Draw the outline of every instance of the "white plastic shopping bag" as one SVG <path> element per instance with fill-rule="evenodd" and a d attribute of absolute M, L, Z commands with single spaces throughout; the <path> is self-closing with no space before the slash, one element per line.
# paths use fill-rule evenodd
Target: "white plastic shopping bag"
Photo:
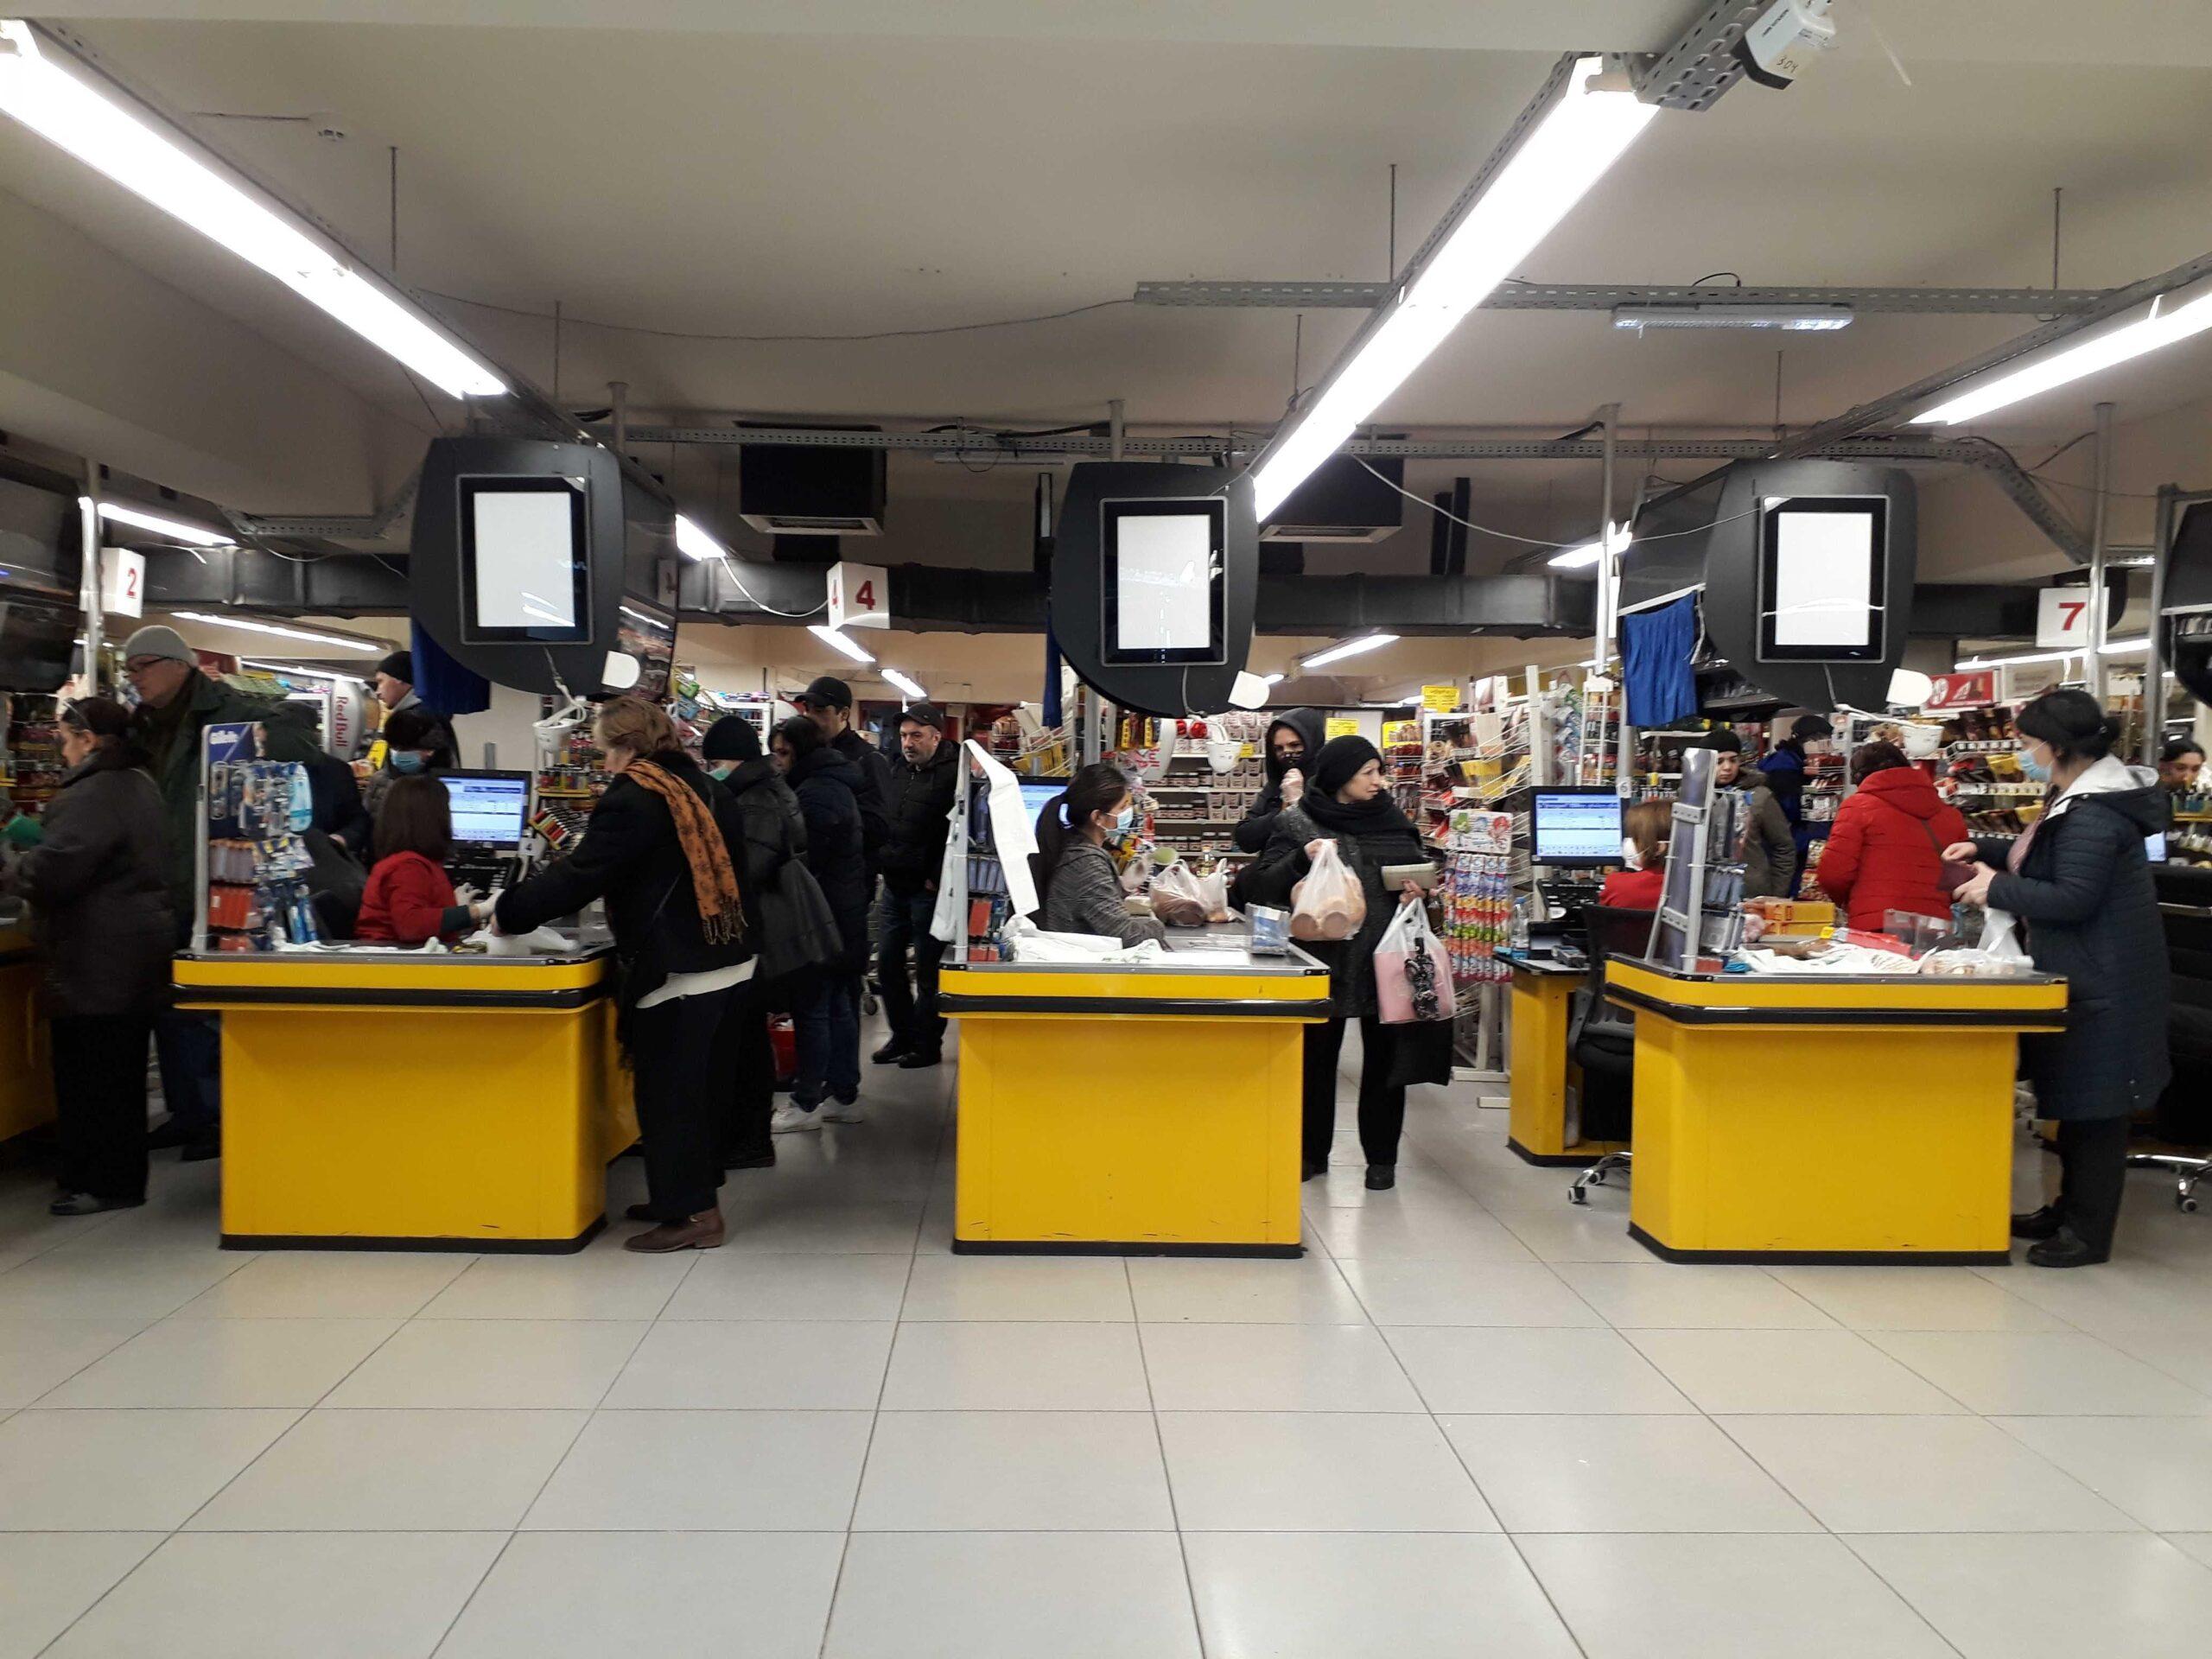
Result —
<path fill-rule="evenodd" d="M 2012 913 L 1995 908 L 1988 908 L 1979 948 L 1985 953 L 2001 961 L 2017 963 L 2024 967 L 2031 965 L 2031 957 L 2021 942 L 2018 921 Z"/>
<path fill-rule="evenodd" d="M 1448 953 L 1430 926 L 1423 904 L 1402 904 L 1382 936 L 1374 956 L 1378 1015 L 1382 1023 L 1395 1024 L 1451 1020 L 1456 1013 L 1456 1001 Z"/>
<path fill-rule="evenodd" d="M 1292 937 L 1303 940 L 1344 940 L 1356 934 L 1366 918 L 1366 897 L 1361 882 L 1344 864 L 1336 842 L 1323 838 L 1307 875 L 1293 887 Z"/>

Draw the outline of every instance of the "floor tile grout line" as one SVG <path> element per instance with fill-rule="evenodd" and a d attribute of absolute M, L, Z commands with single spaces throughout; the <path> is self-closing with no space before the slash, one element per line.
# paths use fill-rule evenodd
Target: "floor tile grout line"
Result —
<path fill-rule="evenodd" d="M 1182 1528 L 1172 1471 L 1169 1462 L 1145 1338 L 1145 1321 L 1132 1319 L 1139 1352 L 1141 1371 L 1144 1376 L 1150 1419 L 1154 1427 L 1163 1483 L 1185 1579 L 1185 1589 L 1199 1659 L 1205 1659 L 1207 1642 L 1194 1576 L 1190 1561 L 1187 1538 Z M 1128 1256 L 1121 1258 L 1125 1285 L 1131 1298 L 1133 1317 L 1135 1313 L 1135 1287 Z"/>

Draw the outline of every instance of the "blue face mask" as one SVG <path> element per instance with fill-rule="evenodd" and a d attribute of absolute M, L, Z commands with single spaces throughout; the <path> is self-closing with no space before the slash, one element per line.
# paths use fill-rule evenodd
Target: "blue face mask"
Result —
<path fill-rule="evenodd" d="M 2050 774 L 2049 766 L 2037 760 L 2031 751 L 2023 748 L 2017 755 L 2018 762 L 2024 775 L 2035 782 L 2049 782 Z"/>
<path fill-rule="evenodd" d="M 1126 833 L 1135 827 L 1136 820 L 1135 810 L 1133 804 L 1123 808 L 1116 817 L 1113 827 L 1117 833 Z"/>
<path fill-rule="evenodd" d="M 418 753 L 411 751 L 392 751 L 389 757 L 389 765 L 391 770 L 399 774 L 414 774 L 421 772 L 424 766 L 423 758 Z"/>
<path fill-rule="evenodd" d="M 732 763 L 719 766 L 712 769 L 710 775 L 719 781 L 727 781 L 735 770 L 735 765 Z"/>

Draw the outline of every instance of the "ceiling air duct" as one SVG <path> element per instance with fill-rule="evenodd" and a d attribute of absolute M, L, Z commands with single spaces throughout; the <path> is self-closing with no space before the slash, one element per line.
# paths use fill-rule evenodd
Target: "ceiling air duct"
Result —
<path fill-rule="evenodd" d="M 747 524 L 770 537 L 881 536 L 886 500 L 886 449 L 868 445 L 862 434 L 878 432 L 876 428 L 834 429 L 851 433 L 856 442 L 848 448 L 831 441 L 802 445 L 743 444 L 739 455 L 740 515 Z"/>

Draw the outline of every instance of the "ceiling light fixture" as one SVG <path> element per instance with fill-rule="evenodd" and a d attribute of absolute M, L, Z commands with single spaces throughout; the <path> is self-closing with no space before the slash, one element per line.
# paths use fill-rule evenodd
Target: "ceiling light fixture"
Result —
<path fill-rule="evenodd" d="M 1593 541 L 1564 549 L 1554 555 L 1548 563 L 1551 568 L 1569 569 L 1590 568 L 1597 564 L 1600 556 L 1600 546 L 1599 541 Z M 1611 550 L 1617 554 L 1624 554 L 1632 544 L 1632 537 L 1629 524 L 1617 524 L 1612 526 L 1611 537 Z"/>
<path fill-rule="evenodd" d="M 728 550 L 715 537 L 686 516 L 678 513 L 675 521 L 675 537 L 679 551 L 688 557 L 701 562 L 730 557 Z"/>
<path fill-rule="evenodd" d="M 1380 647 L 1396 641 L 1400 637 L 1392 633 L 1376 633 L 1338 643 L 1301 659 L 1300 666 L 1306 670 L 1316 669 Z"/>
<path fill-rule="evenodd" d="M 809 631 L 850 658 L 864 664 L 873 664 L 877 660 L 840 630 L 823 624 L 810 624 Z"/>
<path fill-rule="evenodd" d="M 1302 480 L 1341 445 L 1475 308 L 1515 270 L 1644 129 L 1658 108 L 1638 101 L 1624 73 L 1605 73 L 1603 59 L 1587 55 L 1570 60 L 1543 115 L 1527 124 L 1503 162 L 1434 240 L 1433 250 L 1383 307 L 1378 308 L 1313 399 L 1274 436 L 1253 468 L 1255 514 L 1264 522 Z"/>
<path fill-rule="evenodd" d="M 151 513 L 137 508 L 103 499 L 96 505 L 101 519 L 130 525 L 195 546 L 208 547 L 235 544 L 235 537 L 194 524 Z M 79 497 L 79 506 L 93 505 L 88 498 Z"/>
<path fill-rule="evenodd" d="M 1793 332 L 1835 332 L 1849 327 L 1854 315 L 1848 305 L 1762 306 L 1721 302 L 1679 304 L 1637 304 L 1615 307 L 1611 314 L 1613 327 L 1641 333 L 1647 329 L 1738 329 Z"/>
<path fill-rule="evenodd" d="M 2082 650 L 2046 652 L 1991 658 L 1975 658 L 1959 662 L 1954 666 L 1957 671 L 2060 661 L 2089 655 L 2086 648 Z M 2137 654 L 2148 652 L 2150 642 L 2147 638 L 2112 640 L 2101 648 L 2099 654 L 2108 656 Z"/>
<path fill-rule="evenodd" d="M 896 669 L 882 669 L 880 677 L 912 701 L 925 702 L 927 699 L 927 693 L 916 681 Z"/>
<path fill-rule="evenodd" d="M 1281 683 L 1287 677 L 1280 672 L 1262 677 L 1263 684 L 1270 686 Z"/>
<path fill-rule="evenodd" d="M 1958 425 L 2212 328 L 2212 281 L 2205 281 L 2177 293 L 2157 296 L 2140 309 L 2123 315 L 2128 319 L 2061 347 L 2031 354 L 2022 365 L 1970 380 L 1945 401 L 1910 418 L 1916 423 Z"/>
<path fill-rule="evenodd" d="M 367 683 L 356 677 L 299 665 L 241 658 L 241 665 L 259 668 L 270 672 L 296 675 L 358 685 Z"/>
<path fill-rule="evenodd" d="M 429 317 L 340 252 L 301 217 L 280 206 L 160 116 L 22 20 L 0 19 L 0 109 L 59 147 L 285 284 L 312 303 L 454 397 L 497 396 L 509 390 L 504 380 Z"/>
<path fill-rule="evenodd" d="M 169 613 L 179 619 L 332 646 L 367 654 L 384 654 L 391 650 L 388 642 L 369 641 L 227 615 L 177 609 Z"/>

